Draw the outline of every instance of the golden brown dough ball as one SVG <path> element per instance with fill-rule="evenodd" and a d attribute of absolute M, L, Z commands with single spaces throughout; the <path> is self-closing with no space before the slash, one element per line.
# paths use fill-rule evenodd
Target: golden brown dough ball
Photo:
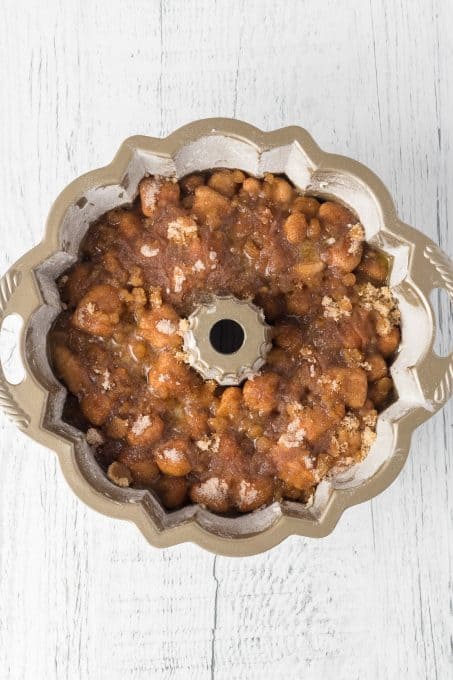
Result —
<path fill-rule="evenodd" d="M 108 214 L 108 221 L 111 226 L 115 227 L 122 236 L 127 239 L 133 239 L 139 233 L 141 226 L 141 222 L 138 215 L 130 210 L 120 208 L 112 210 Z"/>
<path fill-rule="evenodd" d="M 394 327 L 387 336 L 380 336 L 377 341 L 377 347 L 384 357 L 390 357 L 394 353 L 395 353 L 400 343 L 401 336 L 400 331 L 398 327 Z"/>
<path fill-rule="evenodd" d="M 327 229 L 333 236 L 341 230 L 348 226 L 349 224 L 353 224 L 357 221 L 352 212 L 339 204 L 329 201 L 327 201 L 320 205 L 317 216 L 321 222 L 325 225 Z"/>
<path fill-rule="evenodd" d="M 170 476 L 180 477 L 184 476 L 190 472 L 192 468 L 189 458 L 189 441 L 181 438 L 172 438 L 159 445 L 155 450 L 155 460 L 161 472 Z"/>
<path fill-rule="evenodd" d="M 271 502 L 273 495 L 275 483 L 270 477 L 260 477 L 262 478 L 244 479 L 237 480 L 232 489 L 232 497 L 235 507 L 241 512 L 250 512 L 259 508 Z"/>
<path fill-rule="evenodd" d="M 179 183 L 152 176 L 143 179 L 140 183 L 139 190 L 142 211 L 145 216 L 150 217 L 154 215 L 157 207 L 165 207 L 168 205 L 174 205 L 178 204 L 180 193 Z"/>
<path fill-rule="evenodd" d="M 277 374 L 271 372 L 258 376 L 251 380 L 247 380 L 243 388 L 243 399 L 245 404 L 250 410 L 255 411 L 261 414 L 269 414 L 277 405 L 278 401 L 277 396 L 277 392 L 280 379 Z"/>
<path fill-rule="evenodd" d="M 312 489 L 316 480 L 310 467 L 311 463 L 308 462 L 309 458 L 309 450 L 299 447 L 290 449 L 280 446 L 276 446 L 273 450 L 273 459 L 277 468 L 277 475 L 282 481 L 300 491 L 308 491 Z"/>
<path fill-rule="evenodd" d="M 167 304 L 162 304 L 161 306 L 148 310 L 142 312 L 139 320 L 138 327 L 141 335 L 149 342 L 151 346 L 157 349 L 167 348 L 178 348 L 182 343 L 182 337 L 178 334 L 180 318 L 173 308 Z"/>
<path fill-rule="evenodd" d="M 365 364 L 365 368 L 367 375 L 368 381 L 372 382 L 377 380 L 386 376 L 388 372 L 388 368 L 384 358 L 382 355 L 376 353 L 372 355 L 367 357 Z"/>
<path fill-rule="evenodd" d="M 163 505 L 168 509 L 174 509 L 183 505 L 186 500 L 187 496 L 188 483 L 184 478 L 178 477 L 170 477 L 164 476 L 157 480 L 154 487 Z"/>
<path fill-rule="evenodd" d="M 125 447 L 118 456 L 118 461 L 127 467 L 130 471 L 134 482 L 139 484 L 148 485 L 154 482 L 159 475 L 159 470 L 153 458 L 153 455 L 150 449 L 144 450 Z"/>
<path fill-rule="evenodd" d="M 193 194 L 196 188 L 203 185 L 205 182 L 204 176 L 201 174 L 195 173 L 187 176 L 180 181 L 181 189 L 187 194 Z"/>
<path fill-rule="evenodd" d="M 288 181 L 280 177 L 275 176 L 271 174 L 266 174 L 264 180 L 264 190 L 268 198 L 282 208 L 288 208 L 294 196 L 294 190 Z"/>
<path fill-rule="evenodd" d="M 239 412 L 242 406 L 242 390 L 238 387 L 227 387 L 220 397 L 220 403 L 217 410 L 217 415 L 223 417 L 229 417 L 234 418 Z"/>
<path fill-rule="evenodd" d="M 147 375 L 147 381 L 150 388 L 158 397 L 165 399 L 185 393 L 191 382 L 191 375 L 189 367 L 177 359 L 171 352 L 161 351 L 157 356 L 154 364 L 150 366 Z"/>
<path fill-rule="evenodd" d="M 151 413 L 142 414 L 138 415 L 133 421 L 129 423 L 129 429 L 126 438 L 129 444 L 136 446 L 150 445 L 159 440 L 163 433 L 164 429 L 164 424 L 161 418 L 157 414 Z"/>
<path fill-rule="evenodd" d="M 231 205 L 229 200 L 224 196 L 210 187 L 206 186 L 200 186 L 195 189 L 195 196 L 192 208 L 193 213 L 203 222 L 214 229 L 219 227 L 223 218 L 229 213 Z"/>
<path fill-rule="evenodd" d="M 328 370 L 328 376 L 334 381 L 338 382 L 337 394 L 343 400 L 345 404 L 351 408 L 361 408 L 365 403 L 367 395 L 368 384 L 366 372 L 360 368 L 347 368 L 340 367 Z"/>
<path fill-rule="evenodd" d="M 297 195 L 294 199 L 291 206 L 291 211 L 299 211 L 305 214 L 308 220 L 317 216 L 319 210 L 320 204 L 316 199 L 312 197 L 302 196 Z"/>
<path fill-rule="evenodd" d="M 371 385 L 369 393 L 370 398 L 378 407 L 383 405 L 389 397 L 393 388 L 393 382 L 391 378 L 387 377 L 382 377 Z"/>
<path fill-rule="evenodd" d="M 224 478 L 213 476 L 208 478 L 204 481 L 195 483 L 190 490 L 190 495 L 191 499 L 194 503 L 198 503 L 205 506 L 210 510 L 221 513 L 225 513 L 231 508 L 230 489 L 228 482 Z"/>
<path fill-rule="evenodd" d="M 294 245 L 301 243 L 307 235 L 307 230 L 308 226 L 306 216 L 301 212 L 294 211 L 286 219 L 283 225 L 283 231 L 288 242 Z"/>
<path fill-rule="evenodd" d="M 250 196 L 250 197 L 257 198 L 262 190 L 262 183 L 257 178 L 249 177 L 244 180 L 242 187 L 242 191 Z"/>
<path fill-rule="evenodd" d="M 90 422 L 95 425 L 102 425 L 107 419 L 111 412 L 112 406 L 112 400 L 106 393 L 98 392 L 90 392 L 81 399 L 80 403 L 81 411 Z"/>
<path fill-rule="evenodd" d="M 218 170 L 213 173 L 209 179 L 208 186 L 210 187 L 219 193 L 229 198 L 233 197 L 236 191 L 237 185 L 232 171 L 228 170 Z"/>
<path fill-rule="evenodd" d="M 112 335 L 119 320 L 121 312 L 123 306 L 120 298 L 118 289 L 108 284 L 100 284 L 90 289 L 79 302 L 72 318 L 72 322 L 75 327 L 93 335 L 104 336 Z"/>

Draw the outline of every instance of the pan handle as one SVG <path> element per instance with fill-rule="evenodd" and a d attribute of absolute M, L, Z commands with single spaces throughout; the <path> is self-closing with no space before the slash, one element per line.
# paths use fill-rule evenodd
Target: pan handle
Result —
<path fill-rule="evenodd" d="M 42 403 L 42 389 L 34 379 L 27 367 L 25 362 L 24 343 L 25 324 L 22 325 L 20 341 L 21 358 L 24 365 L 24 376 L 21 382 L 17 384 L 13 384 L 8 381 L 0 361 L 0 407 L 19 428 L 31 435 L 33 415 L 37 421 L 40 416 L 40 407 Z M 22 262 L 23 258 L 11 267 L 0 279 L 0 325 L 10 314 L 17 314 L 24 320 L 28 319 L 33 311 L 40 303 L 40 295 L 31 269 Z"/>
<path fill-rule="evenodd" d="M 418 378 L 424 395 L 431 402 L 433 409 L 437 411 L 446 403 L 453 393 L 453 352 L 444 357 L 439 356 L 433 349 L 435 335 L 434 331 L 430 349 L 417 367 Z M 453 263 L 447 255 L 432 241 L 425 237 L 421 244 L 421 248 L 417 250 L 416 260 L 413 264 L 412 269 L 417 274 L 417 278 L 424 290 L 426 297 L 435 289 L 443 289 L 448 293 L 453 305 Z M 433 322 L 434 329 L 437 326 Z"/>

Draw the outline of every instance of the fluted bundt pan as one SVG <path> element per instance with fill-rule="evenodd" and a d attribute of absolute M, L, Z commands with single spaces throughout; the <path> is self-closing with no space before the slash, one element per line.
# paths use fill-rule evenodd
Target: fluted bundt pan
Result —
<path fill-rule="evenodd" d="M 135 136 L 124 141 L 111 164 L 77 178 L 60 194 L 50 211 L 44 240 L 15 263 L 0 281 L 0 318 L 16 312 L 24 321 L 20 351 L 26 374 L 20 385 L 9 384 L 0 369 L 0 403 L 18 427 L 32 438 L 57 453 L 65 478 L 78 496 L 91 507 L 110 516 L 133 521 L 152 545 L 163 547 L 190 540 L 214 552 L 229 555 L 247 555 L 266 550 L 292 534 L 320 537 L 330 533 L 346 508 L 372 498 L 388 486 L 399 473 L 408 455 L 412 431 L 444 405 L 453 390 L 453 356 L 439 357 L 433 351 L 435 324 L 429 296 L 434 288 L 444 288 L 453 299 L 453 264 L 430 239 L 398 219 L 391 197 L 379 179 L 369 169 L 351 159 L 322 152 L 304 128 L 290 127 L 265 133 L 245 123 L 224 119 L 210 119 L 186 125 L 164 139 Z M 257 177 L 266 172 L 285 173 L 299 190 L 326 199 L 333 199 L 353 209 L 365 228 L 367 241 L 389 254 L 392 264 L 389 284 L 400 305 L 402 342 L 391 372 L 399 398 L 379 415 L 376 440 L 367 458 L 343 474 L 320 483 L 310 506 L 288 501 L 273 504 L 247 515 L 225 519 L 195 504 L 172 512 L 165 511 L 151 491 L 119 488 L 110 482 L 98 465 L 83 433 L 61 420 L 67 391 L 53 374 L 48 361 L 47 332 L 62 307 L 55 280 L 77 257 L 79 244 L 90 223 L 112 207 L 132 203 L 137 194 L 139 180 L 147 173 L 180 178 L 188 173 L 218 167 L 239 168 Z"/>

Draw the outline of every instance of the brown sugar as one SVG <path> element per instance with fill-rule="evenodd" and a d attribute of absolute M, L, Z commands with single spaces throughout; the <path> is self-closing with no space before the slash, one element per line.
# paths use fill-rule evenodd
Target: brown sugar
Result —
<path fill-rule="evenodd" d="M 389 367 L 400 341 L 398 306 L 387 285 L 388 267 L 381 253 L 366 243 L 364 227 L 348 207 L 299 193 L 287 178 L 268 173 L 264 178 L 252 177 L 239 170 L 217 169 L 211 172 L 195 173 L 181 179 L 147 176 L 142 179 L 135 204 L 110 210 L 90 226 L 80 247 L 79 260 L 57 280 L 63 308 L 51 331 L 50 347 L 56 374 L 76 398 L 71 400 L 74 422 L 86 424 L 86 440 L 110 480 L 118 486 L 151 489 L 170 510 L 192 501 L 220 513 L 250 512 L 277 499 L 307 501 L 322 478 L 362 461 L 375 440 L 377 415 L 394 397 Z M 237 387 L 222 387 L 212 380 L 205 380 L 188 364 L 182 341 L 193 309 L 212 295 L 227 295 L 252 301 L 263 310 L 267 323 L 272 327 L 273 345 L 261 370 Z"/>

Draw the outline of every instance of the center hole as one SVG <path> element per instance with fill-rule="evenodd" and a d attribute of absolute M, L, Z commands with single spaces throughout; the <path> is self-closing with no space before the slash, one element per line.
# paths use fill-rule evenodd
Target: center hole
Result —
<path fill-rule="evenodd" d="M 245 336 L 242 326 L 237 322 L 231 319 L 223 319 L 216 322 L 212 327 L 210 333 L 210 341 L 215 350 L 223 354 L 232 354 L 238 351 L 243 344 Z"/>

